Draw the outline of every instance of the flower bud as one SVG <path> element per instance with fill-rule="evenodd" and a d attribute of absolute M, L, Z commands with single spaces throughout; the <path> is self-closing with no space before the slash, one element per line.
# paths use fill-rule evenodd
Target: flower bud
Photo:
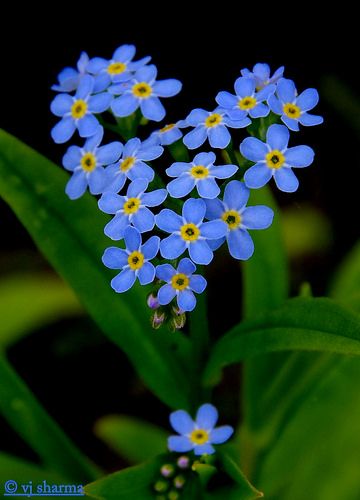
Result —
<path fill-rule="evenodd" d="M 168 494 L 167 498 L 169 499 L 167 500 L 178 500 L 180 498 L 180 494 L 175 490 L 171 490 Z"/>
<path fill-rule="evenodd" d="M 162 325 L 165 319 L 165 312 L 156 310 L 155 311 L 151 319 L 151 323 L 153 328 L 156 329 L 160 328 Z"/>
<path fill-rule="evenodd" d="M 150 293 L 147 298 L 147 304 L 149 308 L 153 309 L 153 310 L 158 308 L 160 305 L 158 301 L 157 296 L 152 293 Z"/>
<path fill-rule="evenodd" d="M 162 476 L 168 478 L 166 477 L 170 477 L 174 475 L 175 469 L 173 465 L 171 464 L 165 464 L 161 467 L 160 471 Z"/>
<path fill-rule="evenodd" d="M 171 325 L 175 330 L 179 330 L 183 328 L 185 326 L 186 320 L 186 316 L 185 312 L 180 314 L 175 315 L 177 316 L 173 316 L 171 321 Z"/>
<path fill-rule="evenodd" d="M 175 487 L 175 488 L 179 489 L 183 488 L 184 484 L 185 484 L 185 480 L 184 476 L 180 475 L 179 475 L 175 477 L 173 483 Z"/>
<path fill-rule="evenodd" d="M 167 491 L 169 487 L 169 483 L 166 481 L 162 479 L 159 479 L 154 485 L 154 490 L 158 493 L 163 493 Z"/>
<path fill-rule="evenodd" d="M 190 461 L 189 457 L 185 455 L 183 455 L 179 457 L 177 461 L 177 466 L 181 469 L 186 469 L 189 467 Z"/>

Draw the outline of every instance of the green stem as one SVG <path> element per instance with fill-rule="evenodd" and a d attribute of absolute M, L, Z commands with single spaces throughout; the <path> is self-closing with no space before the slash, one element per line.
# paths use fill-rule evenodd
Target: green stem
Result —
<path fill-rule="evenodd" d="M 189 152 L 188 150 L 181 139 L 179 139 L 179 140 L 172 144 L 167 146 L 168 149 L 171 155 L 175 161 L 189 162 L 190 161 Z"/>

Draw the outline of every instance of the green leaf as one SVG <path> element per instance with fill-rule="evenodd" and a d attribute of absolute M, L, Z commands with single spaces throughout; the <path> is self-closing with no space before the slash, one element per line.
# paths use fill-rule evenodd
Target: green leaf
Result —
<path fill-rule="evenodd" d="M 214 347 L 204 374 L 204 382 L 209 385 L 218 382 L 221 376 L 221 368 L 267 352 L 286 350 L 299 350 L 320 351 L 347 354 L 360 355 L 360 324 L 359 317 L 329 299 L 296 298 L 290 300 L 282 307 L 269 313 L 265 313 L 255 320 L 251 320 L 239 324 L 221 338 Z"/>
<path fill-rule="evenodd" d="M 61 318 L 76 315 L 83 311 L 76 297 L 68 286 L 54 276 L 44 273 L 42 274 L 19 274 L 3 278 L 0 284 L 0 315 L 1 319 L 0 342 L 0 347 L 7 348 L 15 343 L 23 336 L 38 328 L 56 321 Z"/>
<path fill-rule="evenodd" d="M 335 274 L 330 287 L 330 295 L 334 298 L 340 301 L 345 301 L 352 296 L 360 293 L 360 241 L 353 248 L 340 265 Z"/>
<path fill-rule="evenodd" d="M 60 474 L 75 480 L 86 481 L 98 477 L 99 471 L 71 442 L 56 423 L 50 417 L 38 402 L 20 378 L 4 358 L 0 355 L 0 412 L 14 429 L 40 457 L 45 467 L 54 470 Z"/>
<path fill-rule="evenodd" d="M 191 386 L 188 382 L 185 369 L 179 361 L 189 355 L 189 343 L 180 333 L 171 335 L 167 332 L 154 332 L 150 326 L 146 301 L 146 288 L 138 286 L 121 296 L 112 291 L 109 284 L 112 274 L 102 265 L 101 256 L 105 248 L 112 243 L 103 235 L 103 228 L 109 218 L 98 210 L 94 197 L 85 196 L 75 202 L 70 201 L 63 192 L 68 178 L 67 174 L 48 160 L 7 133 L 0 131 L 0 194 L 11 207 L 29 232 L 40 249 L 63 278 L 68 281 L 89 313 L 108 337 L 125 352 L 149 387 L 165 402 L 173 408 L 189 408 Z"/>
<path fill-rule="evenodd" d="M 97 500 L 128 500 L 133 499 L 150 500 L 154 500 L 156 493 L 152 490 L 152 486 L 160 476 L 160 467 L 164 462 L 164 458 L 160 456 L 146 463 L 121 470 L 85 486 L 84 490 L 86 495 Z"/>
<path fill-rule="evenodd" d="M 45 481 L 60 484 L 65 484 L 69 479 L 68 477 L 58 473 L 58 472 L 47 470 L 40 466 L 6 453 L 0 452 L 0 481 L 5 483 L 9 479 L 16 481 L 18 483 L 29 483 L 30 480 L 35 485 L 41 483 L 44 479 Z"/>
<path fill-rule="evenodd" d="M 139 463 L 147 460 L 166 451 L 166 446 L 168 434 L 165 430 L 157 426 L 136 418 L 123 415 L 110 415 L 102 418 L 97 421 L 95 428 L 95 434 L 101 439 L 110 447 L 131 463 Z"/>

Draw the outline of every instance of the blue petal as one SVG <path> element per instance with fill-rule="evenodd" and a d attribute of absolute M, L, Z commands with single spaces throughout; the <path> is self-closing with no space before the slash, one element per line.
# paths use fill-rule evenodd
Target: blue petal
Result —
<path fill-rule="evenodd" d="M 101 73 L 95 76 L 95 79 L 93 92 L 96 93 L 101 92 L 107 89 L 110 85 L 112 81 L 112 80 L 110 76 L 107 72 L 101 72 Z M 113 92 L 110 93 L 113 94 Z"/>
<path fill-rule="evenodd" d="M 89 111 L 93 113 L 101 113 L 107 110 L 110 106 L 110 104 L 113 98 L 109 93 L 102 93 L 93 96 L 89 99 L 88 103 Z"/>
<path fill-rule="evenodd" d="M 98 57 L 95 57 L 90 60 L 86 68 L 89 73 L 94 74 L 98 74 L 99 72 L 107 67 L 109 63 L 106 59 Z"/>
<path fill-rule="evenodd" d="M 127 172 L 127 176 L 130 180 L 134 180 L 137 178 L 142 178 L 148 180 L 149 182 L 153 180 L 155 174 L 153 169 L 148 165 L 145 163 L 141 161 L 136 161 L 136 162 L 132 168 Z"/>
<path fill-rule="evenodd" d="M 148 141 L 144 141 L 140 147 L 138 151 L 138 158 L 142 160 L 149 161 L 153 160 L 161 156 L 164 150 L 164 148 L 158 145 L 149 145 L 144 143 Z"/>
<path fill-rule="evenodd" d="M 139 150 L 141 146 L 141 142 L 139 138 L 135 137 L 131 139 L 124 145 L 123 155 L 123 159 L 124 158 L 131 156 L 136 156 L 137 151 Z"/>
<path fill-rule="evenodd" d="M 93 135 L 97 132 L 99 126 L 100 126 L 98 121 L 94 116 L 90 114 L 86 114 L 83 118 L 79 119 L 77 125 L 80 137 L 89 137 Z"/>
<path fill-rule="evenodd" d="M 281 191 L 288 192 L 295 192 L 298 188 L 299 182 L 292 170 L 289 168 L 284 167 L 277 170 L 274 174 L 274 179 L 277 186 Z"/>
<path fill-rule="evenodd" d="M 189 171 L 191 167 L 191 163 L 179 162 L 174 162 L 170 167 L 166 169 L 166 174 L 170 177 L 177 177 L 181 175 L 183 173 Z"/>
<path fill-rule="evenodd" d="M 127 197 L 130 198 L 137 197 L 147 189 L 149 183 L 147 179 L 139 178 L 138 178 L 133 181 L 132 181 L 128 187 L 127 193 Z"/>
<path fill-rule="evenodd" d="M 265 159 L 265 157 L 268 152 L 267 145 L 258 139 L 253 137 L 246 137 L 240 145 L 240 151 L 243 156 L 248 159 L 252 161 L 257 162 Z"/>
<path fill-rule="evenodd" d="M 84 171 L 79 169 L 80 170 L 76 170 L 66 185 L 65 192 L 71 200 L 77 199 L 83 195 L 86 190 L 87 186 L 87 180 L 86 175 Z"/>
<path fill-rule="evenodd" d="M 215 199 L 211 200 L 205 200 L 206 206 L 206 218 L 211 220 L 213 219 L 217 219 L 221 218 L 222 215 L 225 210 L 223 203 L 218 199 Z"/>
<path fill-rule="evenodd" d="M 170 303 L 176 295 L 176 291 L 170 284 L 166 284 L 159 289 L 157 297 L 160 305 L 166 305 Z"/>
<path fill-rule="evenodd" d="M 225 188 L 224 195 L 224 202 L 228 209 L 232 209 L 239 210 L 244 206 L 245 206 L 249 198 L 250 192 L 244 183 L 244 182 L 234 180 L 230 182 Z"/>
<path fill-rule="evenodd" d="M 205 128 L 203 125 L 199 125 L 194 129 L 186 134 L 183 138 L 183 141 L 186 147 L 187 145 L 188 149 L 195 149 L 202 145 L 205 141 L 207 137 L 207 133 Z"/>
<path fill-rule="evenodd" d="M 168 448 L 170 451 L 182 453 L 183 452 L 187 452 L 192 450 L 194 446 L 188 438 L 184 436 L 169 436 L 167 444 L 168 444 Z"/>
<path fill-rule="evenodd" d="M 258 103 L 255 107 L 250 110 L 249 111 L 250 116 L 253 118 L 265 117 L 269 114 L 270 110 L 268 106 L 266 104 L 262 103 Z"/>
<path fill-rule="evenodd" d="M 267 142 L 271 149 L 276 149 L 282 151 L 287 148 L 289 140 L 290 134 L 287 128 L 283 125 L 273 124 L 268 129 L 266 138 Z"/>
<path fill-rule="evenodd" d="M 231 109 L 237 106 L 238 98 L 234 95 L 226 91 L 222 91 L 217 94 L 217 95 L 215 99 L 217 103 L 221 106 L 226 109 Z"/>
<path fill-rule="evenodd" d="M 101 197 L 98 202 L 98 205 L 101 211 L 108 214 L 115 214 L 117 211 L 122 209 L 125 201 L 124 197 L 118 195 L 114 193 L 106 192 Z"/>
<path fill-rule="evenodd" d="M 141 207 L 138 211 L 138 212 L 133 215 L 132 219 L 132 223 L 141 233 L 146 232 L 152 230 L 155 224 L 155 219 L 154 215 L 149 209 L 145 207 Z"/>
<path fill-rule="evenodd" d="M 257 163 L 244 173 L 244 179 L 245 183 L 248 188 L 257 189 L 262 187 L 271 179 L 272 175 L 272 169 L 268 168 L 264 163 Z"/>
<path fill-rule="evenodd" d="M 104 234 L 113 240 L 116 241 L 123 239 L 125 229 L 129 227 L 130 225 L 129 219 L 128 215 L 121 213 L 115 215 L 111 221 L 105 225 L 104 230 Z"/>
<path fill-rule="evenodd" d="M 92 76 L 88 75 L 84 75 L 80 80 L 75 96 L 76 99 L 86 99 L 91 92 L 92 92 L 94 84 L 94 79 Z"/>
<path fill-rule="evenodd" d="M 254 245 L 251 237 L 246 230 L 238 229 L 229 231 L 227 240 L 228 242 L 229 251 L 232 257 L 236 259 L 245 260 L 249 259 L 252 255 L 254 251 Z"/>
<path fill-rule="evenodd" d="M 284 66 L 281 66 L 275 71 L 273 75 L 270 79 L 271 84 L 272 83 L 275 83 L 283 76 L 284 70 L 285 69 Z"/>
<path fill-rule="evenodd" d="M 283 106 L 281 102 L 275 95 L 271 95 L 268 100 L 268 104 L 270 107 L 271 111 L 275 113 L 275 114 L 282 115 L 283 111 Z"/>
<path fill-rule="evenodd" d="M 103 193 L 106 185 L 106 177 L 104 169 L 101 167 L 96 167 L 90 174 L 89 172 L 88 179 L 89 189 L 91 194 L 96 195 Z"/>
<path fill-rule="evenodd" d="M 130 226 L 125 229 L 124 234 L 124 240 L 125 238 L 126 247 L 128 251 L 132 252 L 139 249 L 141 245 L 141 236 L 139 232 L 134 228 Z"/>
<path fill-rule="evenodd" d="M 216 408 L 211 404 L 206 404 L 201 405 L 197 412 L 196 419 L 195 419 L 197 427 L 208 431 L 212 430 L 215 426 L 218 419 L 218 412 Z"/>
<path fill-rule="evenodd" d="M 177 298 L 177 303 L 180 309 L 184 311 L 191 311 L 195 308 L 196 304 L 196 299 L 194 293 L 190 290 L 187 289 L 180 291 Z"/>
<path fill-rule="evenodd" d="M 191 433 L 194 429 L 194 422 L 186 411 L 182 410 L 178 410 L 171 413 L 170 416 L 170 421 L 171 425 L 176 432 L 180 434 L 187 434 Z"/>
<path fill-rule="evenodd" d="M 141 100 L 140 105 L 141 111 L 144 117 L 150 120 L 156 121 L 158 122 L 162 120 L 165 116 L 166 112 L 164 107 L 160 101 L 157 96 L 152 96 Z"/>
<path fill-rule="evenodd" d="M 50 108 L 52 113 L 58 117 L 62 117 L 62 116 L 70 111 L 73 104 L 73 98 L 70 96 L 66 94 L 59 94 L 61 95 L 57 95 L 51 103 Z"/>
<path fill-rule="evenodd" d="M 251 96 L 254 94 L 255 90 L 255 82 L 253 78 L 241 77 L 239 77 L 235 82 L 235 91 L 237 95 L 238 96 L 242 98 L 247 96 Z"/>
<path fill-rule="evenodd" d="M 314 152 L 311 147 L 305 146 L 296 146 L 286 150 L 285 155 L 286 162 L 289 166 L 294 167 L 306 167 L 310 165 L 313 161 L 314 157 Z"/>
<path fill-rule="evenodd" d="M 241 221 L 242 225 L 249 229 L 266 229 L 272 224 L 274 213 L 272 209 L 266 206 L 259 205 L 255 206 L 248 207 L 242 212 L 241 217 Z"/>
<path fill-rule="evenodd" d="M 167 80 L 163 80 L 155 82 L 153 87 L 155 94 L 159 96 L 160 97 L 170 97 L 174 96 L 180 92 L 182 87 L 182 83 L 178 80 L 174 79 L 165 79 Z"/>
<path fill-rule="evenodd" d="M 115 116 L 121 117 L 125 117 L 131 115 L 139 106 L 139 100 L 130 93 L 127 93 L 117 98 L 112 101 L 111 106 L 112 111 Z"/>
<path fill-rule="evenodd" d="M 189 244 L 189 249 L 188 247 L 190 257 L 194 262 L 198 264 L 202 264 L 206 265 L 210 263 L 213 258 L 213 253 L 209 246 L 205 240 L 198 240 Z"/>
<path fill-rule="evenodd" d="M 225 126 L 221 124 L 219 125 L 208 129 L 209 144 L 210 142 L 211 147 L 223 149 L 227 147 L 230 142 L 231 138 L 231 136 L 229 132 Z"/>
<path fill-rule="evenodd" d="M 134 71 L 136 71 L 145 65 L 151 60 L 151 56 L 146 56 L 136 61 L 130 62 L 129 62 L 128 66 L 129 70 Z"/>
<path fill-rule="evenodd" d="M 208 454 L 209 455 L 214 453 L 215 451 L 214 447 L 210 444 L 205 444 L 201 445 L 195 445 L 193 450 L 195 455 L 200 456 L 206 454 Z"/>
<path fill-rule="evenodd" d="M 298 121 L 299 120 L 290 118 L 285 115 L 284 114 L 281 118 L 281 119 L 286 125 L 290 130 L 295 131 L 299 131 L 299 126 Z"/>
<path fill-rule="evenodd" d="M 203 276 L 199 275 L 193 275 L 191 276 L 190 277 L 190 281 L 189 285 L 190 289 L 197 293 L 202 293 L 205 289 L 207 285 L 207 281 L 206 280 Z"/>
<path fill-rule="evenodd" d="M 195 108 L 197 109 L 192 110 L 185 120 L 189 126 L 195 127 L 199 124 L 204 122 L 209 115 L 210 114 L 206 111 L 200 108 Z"/>
<path fill-rule="evenodd" d="M 186 275 L 190 275 L 196 270 L 196 266 L 194 264 L 191 260 L 187 258 L 183 258 L 179 263 L 177 270 L 180 273 L 182 273 Z"/>
<path fill-rule="evenodd" d="M 181 198 L 185 196 L 191 192 L 195 185 L 195 179 L 191 176 L 187 174 L 184 174 L 179 177 L 173 180 L 167 184 L 167 190 L 172 198 Z"/>
<path fill-rule="evenodd" d="M 178 140 L 183 136 L 182 132 L 177 128 L 174 127 L 173 129 L 166 131 L 168 132 L 163 132 L 160 137 L 161 143 L 163 145 L 170 145 L 177 141 Z"/>
<path fill-rule="evenodd" d="M 160 252 L 163 257 L 169 259 L 176 259 L 184 252 L 186 248 L 186 244 L 184 240 L 177 234 L 173 234 L 168 237 L 162 240 L 160 244 Z"/>
<path fill-rule="evenodd" d="M 156 276 L 160 279 L 168 283 L 171 279 L 176 273 L 175 269 L 169 264 L 161 264 L 156 267 Z M 181 259 L 184 260 L 186 259 Z"/>
<path fill-rule="evenodd" d="M 202 221 L 205 215 L 206 210 L 206 206 L 204 200 L 191 198 L 186 200 L 183 206 L 182 213 L 183 217 L 187 222 L 191 222 L 197 225 Z"/>
<path fill-rule="evenodd" d="M 304 91 L 297 97 L 296 102 L 297 106 L 299 106 L 302 111 L 307 111 L 311 109 L 316 106 L 319 100 L 319 95 L 316 89 L 310 88 Z"/>
<path fill-rule="evenodd" d="M 322 117 L 317 115 L 312 115 L 307 113 L 303 113 L 299 118 L 300 123 L 304 126 L 313 126 L 321 124 L 324 121 Z"/>
<path fill-rule="evenodd" d="M 156 78 L 157 74 L 157 70 L 155 65 L 149 65 L 143 67 L 136 71 L 136 73 L 134 77 L 138 82 L 143 82 L 152 83 Z"/>
<path fill-rule="evenodd" d="M 194 165 L 201 165 L 207 167 L 211 165 L 213 165 L 216 160 L 216 156 L 215 153 L 211 152 L 201 152 L 203 153 L 198 153 L 194 158 L 193 162 L 191 163 Z"/>
<path fill-rule="evenodd" d="M 146 206 L 153 207 L 157 206 L 164 202 L 166 198 L 168 193 L 165 189 L 158 189 L 151 192 L 145 193 L 142 197 L 142 204 Z"/>
<path fill-rule="evenodd" d="M 87 138 L 83 149 L 87 152 L 94 152 L 94 154 L 97 147 L 98 147 L 102 140 L 103 139 L 104 131 L 103 127 L 99 125 L 97 129 L 95 134 Z M 97 151 L 96 154 L 97 156 Z"/>
<path fill-rule="evenodd" d="M 268 64 L 264 63 L 256 63 L 253 68 L 253 72 L 257 77 L 263 81 L 267 81 L 269 79 L 270 75 L 270 68 Z"/>
<path fill-rule="evenodd" d="M 162 230 L 169 233 L 172 233 L 180 230 L 180 228 L 183 224 L 183 219 L 177 214 L 173 211 L 168 209 L 163 209 L 155 218 L 157 227 Z"/>
<path fill-rule="evenodd" d="M 113 55 L 113 60 L 122 62 L 126 63 L 130 61 L 134 57 L 136 50 L 135 45 L 125 44 L 116 49 Z"/>
<path fill-rule="evenodd" d="M 117 293 L 121 293 L 125 292 L 130 289 L 133 285 L 136 279 L 136 277 L 135 273 L 132 269 L 128 268 L 124 270 L 111 280 L 111 286 Z"/>
<path fill-rule="evenodd" d="M 74 121 L 72 117 L 68 116 L 59 121 L 53 128 L 51 131 L 51 136 L 55 143 L 60 144 L 67 142 L 72 136 L 76 128 Z"/>
<path fill-rule="evenodd" d="M 119 142 L 113 142 L 109 144 L 101 147 L 97 150 L 97 158 L 100 164 L 104 165 L 108 165 L 117 161 L 122 153 L 123 145 Z"/>
<path fill-rule="evenodd" d="M 226 235 L 228 229 L 226 223 L 220 220 L 212 220 L 214 221 L 205 222 L 200 226 L 201 236 L 208 239 L 217 239 L 222 237 Z"/>
<path fill-rule="evenodd" d="M 150 260 L 154 258 L 157 254 L 159 250 L 160 242 L 160 238 L 157 236 L 153 236 L 147 240 L 142 246 L 141 250 L 147 260 Z"/>
<path fill-rule="evenodd" d="M 62 162 L 64 167 L 68 170 L 72 171 L 77 167 L 79 166 L 81 161 L 82 155 L 81 149 L 77 146 L 70 146 L 67 151 L 63 157 Z"/>
<path fill-rule="evenodd" d="M 280 100 L 284 103 L 293 103 L 295 99 L 296 95 L 296 90 L 295 85 L 293 81 L 289 79 L 281 78 L 283 79 L 280 79 L 277 85 L 277 94 Z"/>
<path fill-rule="evenodd" d="M 230 438 L 234 431 L 234 429 L 230 426 L 225 425 L 227 426 L 221 426 L 216 428 L 211 431 L 210 436 L 210 442 L 213 444 L 221 444 L 225 442 Z"/>
<path fill-rule="evenodd" d="M 138 272 L 138 278 L 141 285 L 146 285 L 154 281 L 155 275 L 155 269 L 153 265 L 149 262 L 145 262 Z"/>
<path fill-rule="evenodd" d="M 244 68 L 243 70 L 242 68 L 240 72 L 242 76 L 248 77 L 252 77 L 253 75 L 251 71 L 247 68 Z"/>
<path fill-rule="evenodd" d="M 236 173 L 238 169 L 239 168 L 235 165 L 227 164 L 229 165 L 214 166 L 211 170 L 211 175 L 219 179 L 225 179 L 230 177 Z"/>
<path fill-rule="evenodd" d="M 226 237 L 224 237 L 217 240 L 207 240 L 207 242 L 211 250 L 214 251 L 218 249 L 226 240 Z"/>
<path fill-rule="evenodd" d="M 246 112 L 241 110 L 230 110 L 228 113 L 229 117 L 225 116 L 223 120 L 225 125 L 229 126 L 227 127 L 238 129 L 246 127 L 252 123 L 250 119 L 246 116 Z"/>
<path fill-rule="evenodd" d="M 210 177 L 198 181 L 196 186 L 198 193 L 202 198 L 207 199 L 212 199 L 216 198 L 219 194 L 220 193 L 220 189 L 217 184 L 214 178 Z M 181 179 L 180 177 L 179 180 Z"/>
<path fill-rule="evenodd" d="M 255 95 L 258 102 L 261 102 L 268 99 L 274 92 L 276 88 L 276 86 L 274 85 L 267 85 Z"/>
<path fill-rule="evenodd" d="M 125 250 L 121 249 L 117 247 L 110 247 L 105 250 L 103 255 L 102 260 L 105 266 L 111 269 L 121 269 L 128 264 L 128 255 Z"/>

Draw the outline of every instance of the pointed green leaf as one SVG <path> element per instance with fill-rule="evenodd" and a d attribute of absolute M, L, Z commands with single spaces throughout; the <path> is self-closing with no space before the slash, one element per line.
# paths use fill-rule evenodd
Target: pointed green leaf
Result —
<path fill-rule="evenodd" d="M 18 483 L 29 483 L 30 480 L 34 484 L 41 483 L 44 479 L 48 482 L 59 484 L 65 484 L 70 478 L 54 471 L 50 471 L 30 462 L 8 454 L 0 452 L 0 482 L 6 483 L 5 482 L 10 479 L 15 481 Z"/>
<path fill-rule="evenodd" d="M 340 301 L 345 301 L 352 296 L 360 293 L 360 242 L 358 242 L 348 254 L 340 265 L 336 272 L 330 287 L 330 295 Z"/>
<path fill-rule="evenodd" d="M 102 233 L 108 218 L 98 210 L 94 197 L 85 196 L 75 202 L 70 201 L 63 192 L 68 178 L 67 174 L 42 156 L 7 133 L 0 131 L 0 195 L 9 204 L 41 250 L 61 276 L 68 281 L 89 313 L 108 337 L 125 352 L 149 387 L 164 401 L 173 408 L 188 408 L 191 386 L 187 381 L 185 369 L 181 367 L 179 359 L 187 353 L 188 343 L 181 334 L 169 335 L 168 331 L 156 332 L 151 330 L 146 302 L 146 289 L 139 286 L 120 296 L 109 287 L 112 274 L 105 268 L 101 261 L 103 250 L 112 243 Z"/>

